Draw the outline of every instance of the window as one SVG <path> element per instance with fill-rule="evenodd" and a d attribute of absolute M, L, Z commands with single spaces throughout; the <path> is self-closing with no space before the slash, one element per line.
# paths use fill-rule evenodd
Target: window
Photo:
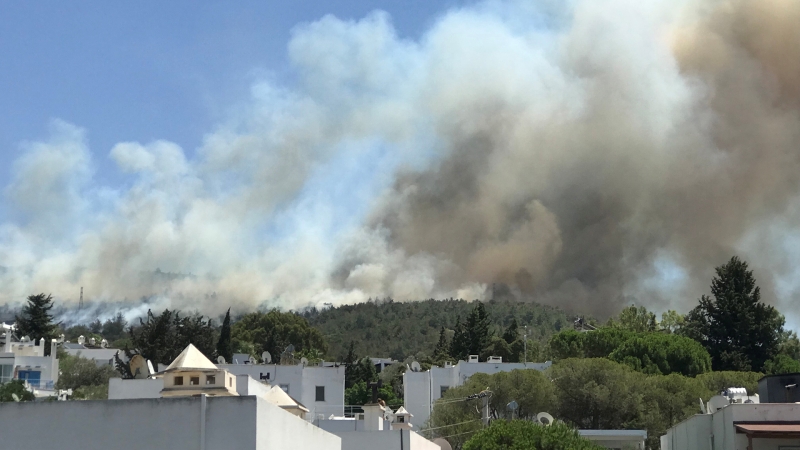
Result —
<path fill-rule="evenodd" d="M 190 377 L 190 385 L 199 385 L 199 376 L 194 376 L 196 377 Z"/>
<path fill-rule="evenodd" d="M 289 394 L 289 385 L 287 384 L 280 384 L 279 386 L 285 393 Z"/>
<path fill-rule="evenodd" d="M 174 379 L 174 383 L 176 386 L 180 386 L 184 384 L 184 381 L 183 376 L 175 376 Z"/>
<path fill-rule="evenodd" d="M 443 397 L 445 393 L 449 388 L 449 386 L 445 386 L 444 385 L 440 386 L 440 397 Z"/>
<path fill-rule="evenodd" d="M 320 402 L 324 402 L 325 400 L 325 387 L 323 386 L 316 386 L 316 392 L 315 401 Z"/>
<path fill-rule="evenodd" d="M 206 378 L 206 385 L 214 385 L 216 384 L 215 377 L 214 375 L 208 375 Z"/>
<path fill-rule="evenodd" d="M 404 423 L 405 416 L 397 416 L 397 423 Z"/>
<path fill-rule="evenodd" d="M 12 365 L 0 365 L 0 384 L 5 383 L 11 380 L 13 376 L 13 370 L 14 366 Z"/>

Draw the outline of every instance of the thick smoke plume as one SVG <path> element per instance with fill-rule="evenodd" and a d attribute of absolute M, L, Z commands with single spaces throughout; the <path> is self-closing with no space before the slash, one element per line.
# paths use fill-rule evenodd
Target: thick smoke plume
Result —
<path fill-rule="evenodd" d="M 532 8 L 527 2 L 490 2 L 446 13 L 418 41 L 398 38 L 387 15 L 377 12 L 355 23 L 328 17 L 297 27 L 287 48 L 299 82 L 290 87 L 267 81 L 254 86 L 252 102 L 206 136 L 203 146 L 190 154 L 171 142 L 119 143 L 107 154 L 132 181 L 124 188 L 102 187 L 92 181 L 96 163 L 85 130 L 57 120 L 50 138 L 27 145 L 4 195 L 12 215 L 0 228 L 1 302 L 17 302 L 30 293 L 44 291 L 74 303 L 81 285 L 94 300 L 134 300 L 151 295 L 172 306 L 217 313 L 231 304 L 240 308 L 263 304 L 288 307 L 360 301 L 380 295 L 406 301 L 432 297 L 489 298 L 499 292 L 606 316 L 631 301 L 654 309 L 687 308 L 707 287 L 714 268 L 736 253 L 751 263 L 771 302 L 788 304 L 795 296 L 800 201 L 800 2 L 789 0 L 686 1 L 581 0 Z"/>

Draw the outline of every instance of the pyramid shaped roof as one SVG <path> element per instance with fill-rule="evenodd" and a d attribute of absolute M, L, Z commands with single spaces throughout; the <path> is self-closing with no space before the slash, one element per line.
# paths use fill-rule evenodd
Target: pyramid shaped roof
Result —
<path fill-rule="evenodd" d="M 411 417 L 413 417 L 413 415 L 406 410 L 403 406 L 399 406 L 401 407 L 394 413 L 395 416 L 399 415 L 403 415 Z"/>
<path fill-rule="evenodd" d="M 286 393 L 283 389 L 278 386 L 272 386 L 263 396 L 264 400 L 281 407 L 299 408 L 306 412 L 310 411 Z"/>
<path fill-rule="evenodd" d="M 189 344 L 181 353 L 165 370 L 165 371 L 197 369 L 202 370 L 215 370 L 219 368 L 214 364 L 192 344 Z"/>

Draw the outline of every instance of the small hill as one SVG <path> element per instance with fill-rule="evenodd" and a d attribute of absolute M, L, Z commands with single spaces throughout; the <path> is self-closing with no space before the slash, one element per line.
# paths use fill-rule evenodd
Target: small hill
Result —
<path fill-rule="evenodd" d="M 458 299 L 431 300 L 412 302 L 397 302 L 387 299 L 317 310 L 313 308 L 299 313 L 322 332 L 329 344 L 329 357 L 343 358 L 351 341 L 355 343 L 355 351 L 359 356 L 388 357 L 402 360 L 409 356 L 421 353 L 430 354 L 438 341 L 440 326 L 452 330 L 458 316 L 463 321 L 476 303 Z M 529 340 L 545 341 L 554 333 L 567 326 L 571 326 L 571 321 L 563 310 L 531 302 L 489 301 L 484 303 L 493 325 L 493 331 L 500 335 L 515 317 L 521 332 L 527 324 Z"/>

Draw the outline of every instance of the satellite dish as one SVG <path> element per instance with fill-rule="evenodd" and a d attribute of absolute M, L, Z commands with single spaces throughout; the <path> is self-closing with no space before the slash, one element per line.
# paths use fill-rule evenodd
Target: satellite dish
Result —
<path fill-rule="evenodd" d="M 148 377 L 149 373 L 148 369 L 147 362 L 143 356 L 137 354 L 132 357 L 129 363 L 129 366 L 131 373 L 135 379 L 144 379 Z"/>
<path fill-rule="evenodd" d="M 217 363 L 220 364 L 225 364 L 226 362 L 224 356 L 220 355 L 217 358 Z"/>
<path fill-rule="evenodd" d="M 85 337 L 82 335 L 80 335 L 77 341 L 79 345 L 83 345 L 86 341 Z"/>
<path fill-rule="evenodd" d="M 300 360 L 300 363 L 304 366 L 308 365 L 309 362 L 307 358 L 306 357 L 302 357 Z"/>
<path fill-rule="evenodd" d="M 292 345 L 294 344 L 289 344 L 286 348 L 284 352 L 287 353 L 294 353 L 295 349 L 296 348 Z"/>
<path fill-rule="evenodd" d="M 707 414 L 707 411 L 706 406 L 701 397 L 699 400 L 700 404 L 700 409 L 702 414 Z"/>
<path fill-rule="evenodd" d="M 248 362 L 249 360 L 249 364 L 254 365 L 256 364 L 256 361 L 254 357 L 252 356 L 250 356 Z"/>
<path fill-rule="evenodd" d="M 724 396 L 718 395 L 713 397 L 708 401 L 707 406 L 707 410 L 709 414 L 721 409 L 730 404 L 729 399 Z"/>
<path fill-rule="evenodd" d="M 20 402 L 20 398 L 16 393 L 12 393 L 11 395 L 14 401 L 16 402 Z"/>
<path fill-rule="evenodd" d="M 554 421 L 554 420 L 553 416 L 546 412 L 539 412 L 541 413 L 537 414 L 536 419 L 539 423 L 545 426 L 547 426 L 551 425 Z"/>
<path fill-rule="evenodd" d="M 516 411 L 519 407 L 518 403 L 515 401 L 513 400 L 507 404 L 507 409 L 511 411 Z"/>
<path fill-rule="evenodd" d="M 419 362 L 415 361 L 414 360 L 411 364 L 411 368 L 413 372 L 419 372 L 421 369 Z"/>
<path fill-rule="evenodd" d="M 264 351 L 261 355 L 262 363 L 266 364 L 270 364 L 272 362 L 272 358 L 271 354 L 267 351 Z"/>
<path fill-rule="evenodd" d="M 449 443 L 449 442 L 442 438 L 437 438 L 432 441 L 432 442 L 437 445 L 443 450 L 452 450 L 452 446 Z"/>

